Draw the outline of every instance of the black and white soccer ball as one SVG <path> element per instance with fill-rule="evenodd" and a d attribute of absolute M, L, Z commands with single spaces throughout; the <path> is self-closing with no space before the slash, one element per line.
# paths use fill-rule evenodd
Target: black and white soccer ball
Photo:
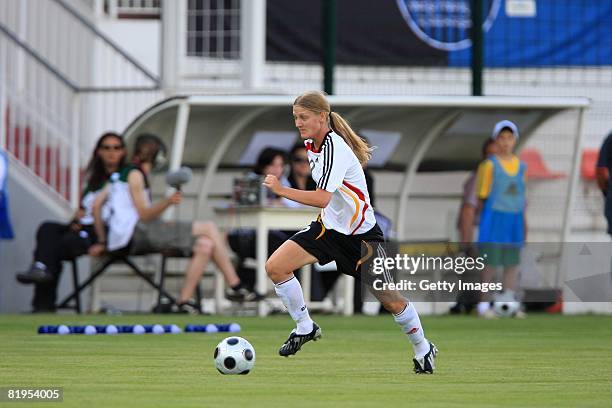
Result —
<path fill-rule="evenodd" d="M 493 305 L 493 309 L 496 315 L 500 317 L 514 317 L 519 312 L 520 308 L 520 302 L 517 301 L 513 294 L 505 292 L 499 294 L 495 297 Z"/>
<path fill-rule="evenodd" d="M 234 336 L 226 338 L 219 343 L 215 349 L 214 354 L 215 365 L 218 371 L 222 374 L 240 374 L 244 375 L 249 373 L 253 368 L 256 360 L 255 351 L 252 345 L 244 338 Z"/>

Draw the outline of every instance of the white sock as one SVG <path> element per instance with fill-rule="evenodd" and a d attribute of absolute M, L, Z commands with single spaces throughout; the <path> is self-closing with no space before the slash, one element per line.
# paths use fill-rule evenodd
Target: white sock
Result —
<path fill-rule="evenodd" d="M 429 344 L 424 335 L 424 333 L 418 314 L 412 304 L 409 302 L 401 313 L 394 315 L 394 319 L 408 337 L 413 346 L 414 352 L 417 358 L 422 358 L 430 349 Z"/>
<path fill-rule="evenodd" d="M 490 308 L 490 302 L 479 302 L 477 306 L 477 311 L 479 315 L 482 315 L 486 313 Z"/>
<path fill-rule="evenodd" d="M 297 278 L 293 277 L 293 278 L 275 285 L 275 291 L 287 309 L 289 313 L 297 325 L 296 334 L 307 334 L 311 332 L 313 328 L 313 322 L 306 307 L 301 286 Z"/>

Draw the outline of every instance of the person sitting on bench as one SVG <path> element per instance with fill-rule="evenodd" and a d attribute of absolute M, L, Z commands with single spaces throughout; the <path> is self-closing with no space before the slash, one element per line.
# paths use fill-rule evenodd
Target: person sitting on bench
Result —
<path fill-rule="evenodd" d="M 201 307 L 190 300 L 210 259 L 216 264 L 224 276 L 229 287 L 225 294 L 228 299 L 234 301 L 254 301 L 261 300 L 262 296 L 243 286 L 230 259 L 223 236 L 213 222 L 187 222 L 181 221 L 165 222 L 159 219 L 164 211 L 174 205 L 178 205 L 182 200 L 182 193 L 178 190 L 169 196 L 154 203 L 150 201 L 149 175 L 153 168 L 159 165 L 166 150 L 164 144 L 156 135 L 142 134 L 136 138 L 132 162 L 110 177 L 110 183 L 94 202 L 94 213 L 96 232 L 100 238 L 92 252 L 101 256 L 106 250 L 111 252 L 126 249 L 133 254 L 155 253 L 170 249 L 179 251 L 184 256 L 192 256 L 186 271 L 186 277 L 178 300 L 179 310 L 199 314 Z M 101 215 L 102 204 L 109 201 L 112 214 L 109 220 L 107 235 Z"/>
<path fill-rule="evenodd" d="M 110 175 L 125 165 L 126 150 L 123 140 L 117 133 L 107 132 L 101 136 L 97 142 L 90 161 L 87 167 L 87 183 L 81 198 L 80 206 L 69 223 L 45 222 L 39 226 L 36 235 L 36 245 L 31 266 L 27 271 L 17 274 L 15 279 L 24 284 L 34 284 L 34 294 L 32 302 L 33 312 L 54 312 L 56 302 L 58 281 L 62 270 L 62 260 L 70 260 L 87 253 L 90 248 L 96 241 L 96 236 L 93 224 L 92 206 L 96 196 L 101 192 Z M 109 212 L 104 209 L 102 218 L 107 219 Z"/>

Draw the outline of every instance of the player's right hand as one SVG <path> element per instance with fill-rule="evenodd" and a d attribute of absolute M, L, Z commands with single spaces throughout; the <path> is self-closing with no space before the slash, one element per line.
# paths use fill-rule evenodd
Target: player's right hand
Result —
<path fill-rule="evenodd" d="M 263 184 L 266 187 L 275 194 L 280 195 L 280 190 L 281 190 L 283 186 L 282 185 L 276 176 L 268 174 L 265 178 Z"/>

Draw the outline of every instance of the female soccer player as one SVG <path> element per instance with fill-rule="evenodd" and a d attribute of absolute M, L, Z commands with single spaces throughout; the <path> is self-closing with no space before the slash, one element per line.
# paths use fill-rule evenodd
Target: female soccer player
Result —
<path fill-rule="evenodd" d="M 297 325 L 280 349 L 279 354 L 284 357 L 297 353 L 306 342 L 319 339 L 322 335 L 321 329 L 310 317 L 305 303 L 301 286 L 292 271 L 316 262 L 325 264 L 335 260 L 340 271 L 359 279 L 359 266 L 365 261 L 361 255 L 362 242 L 376 245 L 384 241 L 384 236 L 376 222 L 370 201 L 362 165 L 371 158 L 371 149 L 351 128 L 339 114 L 331 111 L 330 105 L 323 92 L 311 91 L 298 96 L 293 105 L 293 117 L 301 138 L 307 140 L 306 145 L 313 179 L 317 184 L 316 191 L 304 191 L 283 186 L 274 175 L 267 175 L 264 182 L 265 186 L 278 195 L 302 204 L 322 208 L 321 215 L 307 227 L 294 235 L 274 252 L 266 264 L 266 272 L 275 285 L 275 290 Z M 415 355 L 413 360 L 415 373 L 433 373 L 437 348 L 425 338 L 419 317 L 414 307 L 396 291 L 388 291 L 383 294 L 374 293 L 386 309 L 394 314 L 394 318 L 412 343 Z M 381 255 L 382 246 L 376 252 Z"/>

